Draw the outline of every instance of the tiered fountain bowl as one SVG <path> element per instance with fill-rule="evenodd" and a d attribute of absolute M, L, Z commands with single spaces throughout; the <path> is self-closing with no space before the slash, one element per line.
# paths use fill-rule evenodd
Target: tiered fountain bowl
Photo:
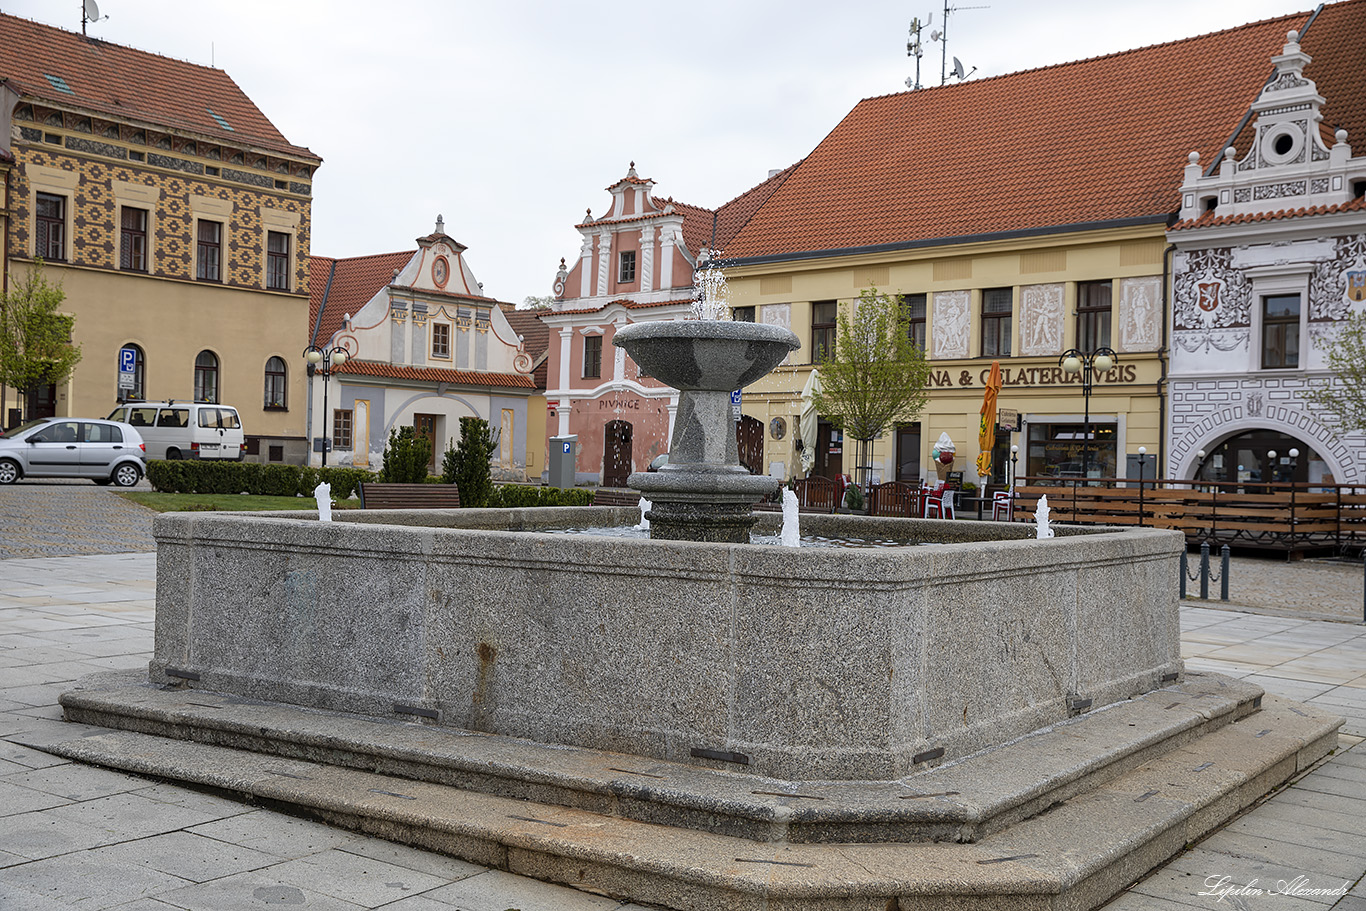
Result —
<path fill-rule="evenodd" d="M 646 373 L 681 391 L 668 464 L 657 472 L 631 474 L 627 486 L 640 491 L 652 503 L 648 516 L 652 538 L 727 543 L 746 543 L 754 524 L 753 505 L 776 490 L 781 479 L 752 474 L 740 464 L 730 403 L 731 393 L 761 379 L 801 344 L 796 335 L 783 327 L 764 324 L 704 319 L 632 324 L 617 331 L 613 344 L 623 348 Z"/>

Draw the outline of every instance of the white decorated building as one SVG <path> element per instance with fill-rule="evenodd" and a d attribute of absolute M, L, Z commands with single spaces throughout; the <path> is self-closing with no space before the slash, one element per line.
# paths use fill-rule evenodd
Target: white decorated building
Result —
<path fill-rule="evenodd" d="M 1193 152 L 1184 173 L 1180 219 L 1167 233 L 1176 250 L 1174 261 L 1167 477 L 1231 481 L 1294 480 L 1312 483 L 1366 483 L 1366 434 L 1342 432 L 1335 417 L 1305 399 L 1309 389 L 1339 381 L 1327 368 L 1323 345 L 1335 336 L 1347 314 L 1366 310 L 1366 157 L 1354 156 L 1341 122 L 1361 123 L 1363 112 L 1339 107 L 1325 125 L 1325 100 L 1305 72 L 1311 61 L 1291 31 L 1281 54 L 1274 57 L 1275 72 L 1251 107 L 1252 121 L 1207 171 Z M 1288 453 L 1293 447 L 1300 453 L 1293 466 Z"/>
<path fill-rule="evenodd" d="M 532 377 L 534 360 L 494 299 L 485 296 L 463 256 L 467 248 L 447 235 L 439 216 L 434 233 L 417 240 L 417 251 L 333 260 L 314 256 L 311 280 L 314 328 L 312 344 L 324 349 L 343 348 L 349 357 L 332 370 L 325 389 L 321 374 L 311 375 L 310 436 L 314 438 L 311 465 L 322 460 L 318 440 L 325 435 L 330 443 L 329 464 L 379 469 L 390 430 L 409 425 L 435 443 L 430 469 L 438 474 L 446 445 L 460 436 L 460 417 L 482 417 L 499 436 L 494 463 L 495 474 L 506 479 L 525 479 L 529 428 L 528 400 L 540 394 Z M 532 422 L 539 436 L 541 423 L 537 414 Z"/>

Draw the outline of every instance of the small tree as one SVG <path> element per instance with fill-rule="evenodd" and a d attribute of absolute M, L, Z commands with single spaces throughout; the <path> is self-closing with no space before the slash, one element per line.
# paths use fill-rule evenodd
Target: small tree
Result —
<path fill-rule="evenodd" d="M 815 408 L 836 426 L 858 441 L 857 467 L 860 483 L 867 484 L 873 443 L 897 422 L 914 420 L 925 405 L 929 366 L 925 353 L 910 337 L 909 313 L 897 297 L 869 288 L 861 292 L 854 313 L 841 312 L 837 321 L 837 335 L 834 350 L 824 354 L 819 365 L 821 388 L 813 397 Z"/>
<path fill-rule="evenodd" d="M 1366 311 L 1349 316 L 1342 324 L 1336 337 L 1324 345 L 1327 363 L 1335 378 L 1340 384 L 1332 382 L 1308 392 L 1305 398 L 1322 408 L 1338 414 L 1344 432 L 1366 430 Z"/>
<path fill-rule="evenodd" d="M 61 384 L 67 379 L 82 356 L 81 348 L 72 342 L 74 318 L 57 311 L 66 296 L 61 287 L 50 283 L 43 273 L 41 260 L 37 260 L 33 268 L 16 281 L 11 291 L 0 298 L 0 385 L 16 389 L 21 395 L 39 384 Z"/>
<path fill-rule="evenodd" d="M 378 478 L 381 482 L 400 483 L 421 483 L 426 481 L 431 454 L 429 440 L 417 434 L 413 425 L 391 429 Z"/>
<path fill-rule="evenodd" d="M 455 482 L 459 488 L 461 507 L 478 508 L 487 506 L 493 491 L 490 463 L 495 447 L 495 441 L 490 437 L 488 422 L 474 417 L 465 417 L 460 420 L 461 436 L 451 461 Z"/>

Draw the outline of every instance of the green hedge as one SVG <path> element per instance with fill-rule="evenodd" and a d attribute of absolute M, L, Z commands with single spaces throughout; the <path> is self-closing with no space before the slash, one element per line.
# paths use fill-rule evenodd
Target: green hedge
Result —
<path fill-rule="evenodd" d="M 554 487 L 525 485 L 504 485 L 493 488 L 487 506 L 492 507 L 511 508 L 553 506 L 588 506 L 592 504 L 593 492 L 584 488 L 563 489 Z"/>
<path fill-rule="evenodd" d="M 335 467 L 320 468 L 274 463 L 180 460 L 173 461 L 151 460 L 147 463 L 147 479 L 157 491 L 176 493 L 223 494 L 245 493 L 254 495 L 311 497 L 316 486 L 324 481 L 331 485 L 331 497 L 335 500 L 349 499 L 356 495 L 359 482 L 374 480 L 374 473 L 362 469 Z"/>

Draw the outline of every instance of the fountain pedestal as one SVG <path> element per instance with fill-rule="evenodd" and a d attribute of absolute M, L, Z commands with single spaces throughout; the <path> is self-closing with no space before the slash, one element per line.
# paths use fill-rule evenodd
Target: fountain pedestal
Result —
<path fill-rule="evenodd" d="M 617 331 L 613 344 L 624 349 L 649 375 L 681 390 L 668 464 L 658 472 L 632 474 L 626 483 L 651 501 L 649 520 L 652 539 L 747 543 L 753 522 L 752 505 L 778 488 L 780 479 L 752 475 L 739 463 L 734 424 L 730 409 L 730 394 L 767 374 L 801 344 L 793 333 L 779 326 L 714 320 L 637 323 Z"/>

